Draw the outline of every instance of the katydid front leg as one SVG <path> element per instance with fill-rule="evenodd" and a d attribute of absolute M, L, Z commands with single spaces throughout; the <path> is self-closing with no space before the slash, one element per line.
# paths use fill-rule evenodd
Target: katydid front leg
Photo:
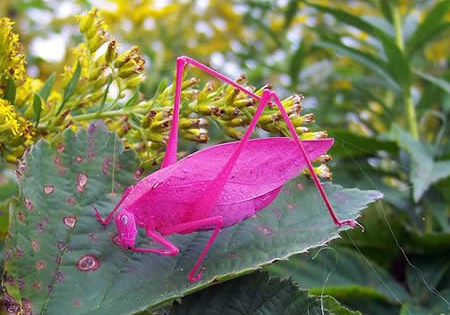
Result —
<path fill-rule="evenodd" d="M 104 225 L 108 224 L 112 219 L 115 213 L 131 191 L 132 191 L 134 187 L 131 185 L 125 190 L 119 202 L 109 214 L 106 219 L 103 219 L 101 215 L 96 207 L 94 207 L 95 215 L 98 221 L 102 223 Z"/>

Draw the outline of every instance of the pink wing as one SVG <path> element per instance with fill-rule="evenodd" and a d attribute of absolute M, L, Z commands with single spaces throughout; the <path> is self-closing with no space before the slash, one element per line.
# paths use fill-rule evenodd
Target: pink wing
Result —
<path fill-rule="evenodd" d="M 279 187 L 297 175 L 306 165 L 305 161 L 293 139 L 285 137 L 251 139 L 245 146 L 237 162 L 234 166 L 221 194 L 216 204 L 232 204 L 263 195 Z M 215 179 L 231 156 L 239 142 L 230 142 L 209 147 L 196 152 L 167 167 L 160 170 L 141 180 L 135 187 L 135 192 L 149 190 L 152 186 L 151 194 L 158 200 L 163 199 L 170 204 L 190 204 L 194 202 L 204 193 L 208 185 Z M 326 152 L 333 145 L 333 138 L 317 140 L 306 140 L 302 142 L 312 161 Z M 157 198 L 160 193 L 162 198 Z"/>
<path fill-rule="evenodd" d="M 150 221 L 157 227 L 167 227 L 215 215 L 223 216 L 224 226 L 235 224 L 267 206 L 277 195 L 282 185 L 299 174 L 306 164 L 304 159 L 293 139 L 285 137 L 274 137 L 249 140 L 242 151 L 217 199 L 209 199 L 210 189 L 240 142 L 232 142 L 213 146 L 196 152 L 167 167 L 155 172 L 138 182 L 121 205 L 134 213 L 138 224 L 147 226 Z M 324 153 L 333 145 L 333 139 L 329 139 L 302 141 L 302 142 L 312 161 Z"/>

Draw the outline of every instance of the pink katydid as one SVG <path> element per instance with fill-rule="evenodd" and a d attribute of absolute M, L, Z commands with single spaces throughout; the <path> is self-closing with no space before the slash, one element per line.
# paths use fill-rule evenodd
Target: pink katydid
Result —
<path fill-rule="evenodd" d="M 169 256 L 178 254 L 179 249 L 164 237 L 175 233 L 185 234 L 201 230 L 214 230 L 187 278 L 192 282 L 199 280 L 202 272 L 201 264 L 208 251 L 221 229 L 241 222 L 269 205 L 276 197 L 285 183 L 298 175 L 303 168 L 307 167 L 327 207 L 333 221 L 337 226 L 348 225 L 352 227 L 359 224 L 354 220 L 338 220 L 318 178 L 313 169 L 311 162 L 325 153 L 333 144 L 333 138 L 300 141 L 293 125 L 275 92 L 266 88 L 259 96 L 225 76 L 189 57 L 184 56 L 177 58 L 176 71 L 175 96 L 172 123 L 165 155 L 160 169 L 144 178 L 135 185 L 127 188 L 118 203 L 104 220 L 96 208 L 96 218 L 103 224 L 109 223 L 118 209 L 121 208 L 115 218 L 118 233 L 115 242 L 122 247 L 137 252 L 150 252 Z M 178 128 L 183 71 L 188 63 L 218 78 L 259 101 L 256 111 L 246 131 L 241 140 L 212 146 L 196 152 L 177 161 Z M 265 106 L 274 104 L 277 106 L 293 138 L 283 137 L 249 139 Z M 138 226 L 145 228 L 147 236 L 165 248 L 155 248 L 135 247 Z"/>

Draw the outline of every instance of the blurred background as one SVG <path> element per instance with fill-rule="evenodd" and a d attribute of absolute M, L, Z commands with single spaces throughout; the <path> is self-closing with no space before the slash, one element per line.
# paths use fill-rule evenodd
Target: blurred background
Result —
<path fill-rule="evenodd" d="M 26 73 L 45 82 L 54 73 L 63 73 L 72 49 L 83 39 L 78 28 L 78 16 L 95 7 L 101 11 L 109 30 L 123 50 L 138 46 L 145 61 L 145 79 L 140 88 L 145 98 L 151 99 L 162 80 L 172 81 L 177 56 L 188 55 L 235 79 L 244 72 L 250 84 L 259 87 L 270 82 L 283 98 L 299 92 L 304 95 L 304 111 L 316 114 L 317 127 L 335 138 L 335 147 L 329 152 L 334 160 L 329 163 L 334 175 L 334 182 L 343 186 L 379 190 L 384 193 L 385 200 L 364 212 L 362 222 L 367 231 L 351 231 L 333 245 L 333 251 L 300 256 L 269 269 L 276 274 L 288 275 L 315 295 L 324 291 L 365 314 L 431 314 L 448 313 L 450 290 L 450 147 L 449 139 L 450 87 L 450 0 L 398 0 L 302 1 L 298 0 L 262 1 L 227 1 L 211 0 L 187 1 L 113 0 L 81 1 L 1 0 L 0 15 L 14 21 L 13 30 L 18 34 L 26 56 Z M 0 161 L 0 204 L 3 239 L 7 229 L 7 200 L 18 192 L 12 162 L 6 162 L 3 155 Z M 348 272 L 345 260 L 358 264 L 358 274 Z M 314 269 L 317 277 L 300 276 Z M 56 79 L 55 86 L 64 84 Z"/>

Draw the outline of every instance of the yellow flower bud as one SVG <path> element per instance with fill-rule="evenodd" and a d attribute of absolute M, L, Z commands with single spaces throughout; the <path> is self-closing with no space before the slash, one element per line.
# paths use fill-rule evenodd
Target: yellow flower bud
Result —
<path fill-rule="evenodd" d="M 94 22 L 97 15 L 97 9 L 92 9 L 92 10 L 88 12 L 88 14 L 81 17 L 80 20 L 80 32 L 82 33 L 86 33 L 92 26 Z"/>

